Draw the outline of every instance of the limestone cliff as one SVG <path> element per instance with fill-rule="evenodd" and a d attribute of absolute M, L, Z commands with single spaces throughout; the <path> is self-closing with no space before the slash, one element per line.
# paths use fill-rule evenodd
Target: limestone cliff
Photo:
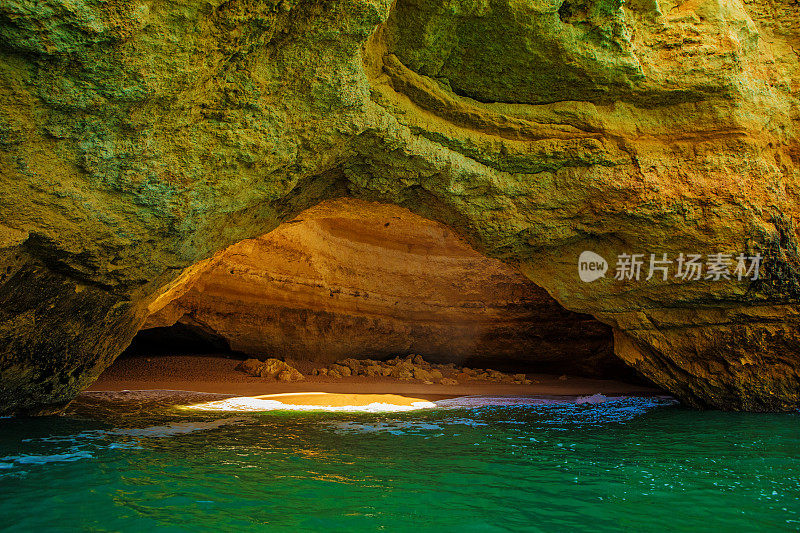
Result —
<path fill-rule="evenodd" d="M 324 202 L 304 212 L 267 235 L 237 243 L 214 256 L 204 267 L 187 273 L 180 284 L 152 304 L 144 328 L 165 327 L 179 322 L 223 338 L 233 350 L 260 356 L 276 356 L 327 362 L 350 358 L 381 358 L 418 353 L 430 361 L 458 363 L 462 365 L 603 376 L 625 375 L 625 364 L 613 355 L 611 328 L 587 316 L 567 311 L 538 286 L 502 262 L 478 254 L 443 225 L 425 219 L 396 206 L 344 199 Z"/>
<path fill-rule="evenodd" d="M 323 200 L 344 196 L 395 204 L 448 226 L 481 253 L 514 265 L 567 309 L 591 315 L 614 328 L 616 354 L 690 405 L 752 410 L 787 410 L 800 405 L 800 337 L 797 233 L 800 97 L 800 17 L 795 0 L 532 0 L 524 3 L 507 0 L 273 0 L 4 0 L 0 12 L 0 414 L 57 412 L 121 352 L 146 318 L 148 305 L 172 287 L 181 272 L 236 242 L 264 234 Z M 764 264 L 759 280 L 616 280 L 610 275 L 586 284 L 577 277 L 577 257 L 586 249 L 613 261 L 619 254 L 761 254 Z"/>

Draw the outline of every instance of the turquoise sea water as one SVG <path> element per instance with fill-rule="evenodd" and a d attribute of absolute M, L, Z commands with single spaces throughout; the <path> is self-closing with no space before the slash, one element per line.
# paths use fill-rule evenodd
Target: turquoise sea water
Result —
<path fill-rule="evenodd" d="M 565 401 L 536 405 L 443 408 L 401 413 L 352 414 L 336 413 L 189 413 L 172 408 L 175 398 L 118 402 L 85 395 L 65 417 L 0 420 L 0 526 L 12 531 L 58 530 L 121 531 L 550 531 L 792 531 L 800 528 L 800 414 L 772 415 L 691 411 L 658 399 L 626 398 L 579 404 Z"/>

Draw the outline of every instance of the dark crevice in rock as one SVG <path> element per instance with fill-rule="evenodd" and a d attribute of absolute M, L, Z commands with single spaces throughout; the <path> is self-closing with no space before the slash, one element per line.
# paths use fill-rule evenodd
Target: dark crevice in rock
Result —
<path fill-rule="evenodd" d="M 132 341 L 130 345 L 120 357 L 131 357 L 143 355 L 191 354 L 225 354 L 229 355 L 242 354 L 232 350 L 227 340 L 207 326 L 205 327 L 188 316 L 186 321 L 180 321 L 170 326 L 150 328 L 139 331 Z"/>
<path fill-rule="evenodd" d="M 587 11 L 586 6 L 578 2 L 569 0 L 565 0 L 559 8 L 558 13 L 560 20 L 565 23 L 573 24 L 577 21 L 585 21 L 587 17 Z"/>

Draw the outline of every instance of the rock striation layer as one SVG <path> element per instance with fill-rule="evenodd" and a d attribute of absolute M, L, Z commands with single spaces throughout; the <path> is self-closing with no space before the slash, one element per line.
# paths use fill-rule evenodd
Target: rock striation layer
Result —
<path fill-rule="evenodd" d="M 209 336 L 223 338 L 231 349 L 250 354 L 325 362 L 348 358 L 381 358 L 418 353 L 432 361 L 597 376 L 625 375 L 626 367 L 613 353 L 611 328 L 586 315 L 567 311 L 540 288 L 506 264 L 479 254 L 444 225 L 419 217 L 400 207 L 348 199 L 322 202 L 267 235 L 237 243 L 207 261 L 205 268 L 194 268 L 170 291 L 153 303 L 144 328 L 163 327 L 178 323 L 205 330 Z"/>
<path fill-rule="evenodd" d="M 589 314 L 613 328 L 617 355 L 690 405 L 759 411 L 796 409 L 800 403 L 800 261 L 797 236 L 800 97 L 800 17 L 795 0 L 533 0 L 529 2 L 442 0 L 231 0 L 225 1 L 5 0 L 0 11 L 0 414 L 57 412 L 114 360 L 146 319 L 149 306 L 188 269 L 234 243 L 262 235 L 323 200 L 344 196 L 398 205 L 450 227 L 483 254 L 512 264 L 569 310 Z M 612 262 L 622 254 L 744 254 L 764 257 L 760 279 L 614 279 L 611 273 L 591 283 L 579 279 L 576 262 L 583 251 L 592 251 Z"/>

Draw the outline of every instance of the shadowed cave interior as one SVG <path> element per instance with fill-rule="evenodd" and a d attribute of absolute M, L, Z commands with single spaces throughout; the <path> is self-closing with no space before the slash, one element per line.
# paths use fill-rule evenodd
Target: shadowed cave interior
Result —
<path fill-rule="evenodd" d="M 309 364 L 326 364 L 348 358 L 381 360 L 412 354 L 422 355 L 427 361 L 503 371 L 605 378 L 640 384 L 651 384 L 614 355 L 611 328 L 588 315 L 568 311 L 512 266 L 480 254 L 449 228 L 397 206 L 347 199 L 322 202 L 264 236 L 239 242 L 190 269 L 150 306 L 150 317 L 120 359 L 170 355 L 211 355 L 236 359 L 276 357 L 309 368 Z"/>

